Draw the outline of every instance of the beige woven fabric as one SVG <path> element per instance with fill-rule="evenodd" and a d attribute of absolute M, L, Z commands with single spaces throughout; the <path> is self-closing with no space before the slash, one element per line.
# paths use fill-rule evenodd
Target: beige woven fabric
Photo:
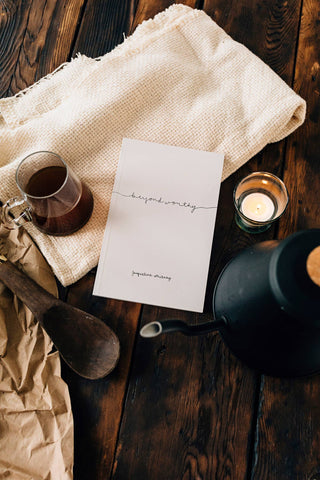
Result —
<path fill-rule="evenodd" d="M 31 225 L 27 228 L 63 285 L 72 284 L 97 264 L 122 140 L 125 137 L 211 151 L 223 152 L 225 156 L 224 179 L 270 142 L 281 140 L 302 124 L 305 116 L 305 102 L 297 95 L 267 66 L 246 48 L 233 40 L 203 12 L 177 3 L 138 27 L 133 35 L 111 52 L 97 60 L 80 56 L 17 97 L 0 100 L 0 160 L 1 174 L 0 197 L 2 201 L 18 193 L 14 179 L 15 169 L 23 157 L 37 150 L 49 150 L 60 154 L 92 189 L 95 203 L 93 217 L 83 229 L 69 237 L 49 237 L 40 233 Z"/>

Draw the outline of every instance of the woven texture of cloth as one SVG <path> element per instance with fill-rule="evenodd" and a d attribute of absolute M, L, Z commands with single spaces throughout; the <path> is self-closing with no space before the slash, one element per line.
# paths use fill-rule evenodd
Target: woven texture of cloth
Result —
<path fill-rule="evenodd" d="M 15 181 L 15 171 L 20 161 L 30 153 L 40 150 L 57 152 L 89 186 L 93 192 L 95 205 L 92 217 L 84 228 L 68 237 L 53 237 L 42 234 L 31 224 L 26 227 L 63 285 L 74 283 L 97 264 L 100 252 L 117 165 L 123 137 L 155 142 L 202 150 L 221 152 L 225 154 L 223 180 L 257 153 L 268 143 L 282 140 L 304 122 L 306 103 L 264 63 L 244 46 L 236 42 L 203 12 L 177 3 L 140 25 L 133 34 L 111 52 L 98 59 L 90 59 L 81 55 L 25 91 L 13 97 L 0 100 L 0 198 L 3 202 L 19 193 Z"/>

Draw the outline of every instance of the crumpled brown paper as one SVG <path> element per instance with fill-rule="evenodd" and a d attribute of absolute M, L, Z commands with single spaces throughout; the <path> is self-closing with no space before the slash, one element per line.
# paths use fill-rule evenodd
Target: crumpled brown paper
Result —
<path fill-rule="evenodd" d="M 58 352 L 51 353 L 53 343 L 25 305 L 0 282 L 0 478 L 19 480 L 69 480 L 73 478 L 73 421 L 69 394 L 67 386 L 60 376 L 60 361 Z M 18 263 L 25 273 L 50 292 L 57 295 L 57 287 L 52 271 L 27 233 L 22 229 L 8 231 L 0 225 L 0 254 L 4 253 L 13 263 Z"/>

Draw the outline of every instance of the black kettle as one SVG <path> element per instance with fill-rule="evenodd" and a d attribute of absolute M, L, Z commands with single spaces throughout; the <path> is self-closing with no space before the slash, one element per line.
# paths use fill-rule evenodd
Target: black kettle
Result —
<path fill-rule="evenodd" d="M 141 336 L 151 338 L 163 333 L 179 331 L 187 335 L 196 335 L 218 330 L 225 342 L 234 354 L 249 366 L 269 375 L 281 377 L 292 377 L 312 374 L 320 370 L 320 229 L 311 229 L 295 233 L 282 241 L 266 241 L 252 246 L 244 250 L 228 263 L 218 278 L 213 295 L 213 305 L 214 321 L 196 325 L 190 325 L 178 320 L 168 320 L 146 324 L 140 331 Z"/>

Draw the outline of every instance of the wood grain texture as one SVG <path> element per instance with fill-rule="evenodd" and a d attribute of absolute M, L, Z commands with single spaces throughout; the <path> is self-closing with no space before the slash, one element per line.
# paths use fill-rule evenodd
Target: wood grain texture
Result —
<path fill-rule="evenodd" d="M 296 43 L 299 23 L 301 0 L 295 0 L 288 2 L 286 0 L 266 1 L 245 0 L 224 2 L 223 0 L 204 0 L 204 10 L 233 38 L 237 41 L 241 42 L 266 63 L 280 76 L 290 85 L 292 81 L 294 65 Z"/>
<path fill-rule="evenodd" d="M 112 50 L 117 45 L 123 42 L 124 38 L 130 31 L 135 10 L 135 0 L 124 0 L 120 2 L 117 0 L 112 0 L 107 2 L 104 0 L 88 0 L 79 31 L 73 50 L 73 55 L 79 52 L 91 57 L 98 57 Z"/>
<path fill-rule="evenodd" d="M 172 0 L 163 0 L 155 1 L 143 0 L 139 0 L 134 18 L 134 21 L 132 25 L 131 32 L 143 21 L 154 17 L 158 13 L 164 10 L 174 4 L 183 4 L 189 6 L 193 8 L 202 9 L 203 0 L 180 0 L 176 1 Z"/>
<path fill-rule="evenodd" d="M 257 431 L 257 439 L 254 457 L 254 468 L 252 480 L 275 480 L 281 479 L 300 480 L 316 480 L 320 478 L 320 411 L 319 407 L 320 387 L 320 376 L 316 375 L 310 378 L 291 380 L 281 380 L 266 378 L 260 401 Z M 280 223 L 279 238 L 284 238 L 295 231 L 311 228 L 320 228 L 320 204 L 319 200 L 320 182 L 319 142 L 320 134 L 320 69 L 319 65 L 320 51 L 320 6 L 318 0 L 308 0 L 303 2 L 303 7 L 294 80 L 294 88 L 307 102 L 307 115 L 305 123 L 288 138 L 284 172 L 284 179 L 290 193 L 290 210 Z"/>
<path fill-rule="evenodd" d="M 320 204 L 319 200 L 320 180 L 319 146 L 320 130 L 320 17 L 320 6 L 318 1 L 304 1 L 302 15 L 294 83 L 294 88 L 307 102 L 307 112 L 305 124 L 289 137 L 284 174 L 284 179 L 291 194 L 291 215 L 287 222 L 281 224 L 281 235 L 285 236 L 293 231 L 320 226 Z"/>
<path fill-rule="evenodd" d="M 143 0 L 139 0 L 136 10 L 133 22 L 131 28 L 132 33 L 138 25 L 144 21 L 154 17 L 158 13 L 164 10 L 176 2 L 173 0 L 160 0 L 156 2 L 154 1 Z"/>
<path fill-rule="evenodd" d="M 300 0 L 291 2 L 281 1 L 265 1 L 243 0 L 239 2 L 219 0 L 204 0 L 204 10 L 235 40 L 241 42 L 273 69 L 287 84 L 291 85 L 294 73 L 294 63 L 301 4 Z M 238 229 L 234 222 L 234 209 L 232 201 L 232 191 L 238 181 L 253 171 L 267 171 L 282 177 L 285 149 L 285 141 L 268 145 L 257 155 L 225 181 L 221 187 L 219 203 L 207 293 L 206 309 L 210 307 L 210 300 L 215 282 L 219 273 L 230 258 L 247 245 L 273 238 L 275 234 L 276 226 L 264 233 L 256 235 L 246 234 Z"/>
<path fill-rule="evenodd" d="M 258 424 L 252 476 L 252 480 L 277 480 L 281 479 L 299 480 L 303 479 L 310 480 L 317 480 L 320 473 L 320 455 L 319 451 L 320 437 L 319 375 L 310 378 L 290 380 L 276 379 L 266 377 L 263 385 L 258 414 Z"/>
<path fill-rule="evenodd" d="M 187 339 L 177 335 L 173 337 L 167 336 L 150 344 L 145 340 L 138 340 L 134 360 L 136 366 L 131 375 L 126 406 L 119 439 L 113 477 L 117 479 L 128 478 L 132 479 L 151 478 L 155 480 L 168 478 L 199 479 L 239 479 L 250 478 L 252 461 L 255 456 L 255 406 L 260 392 L 260 379 L 254 372 L 244 369 L 243 365 L 231 355 L 218 336 L 210 336 L 197 339 Z M 283 2 L 262 2 L 204 1 L 204 9 L 235 39 L 242 42 L 267 63 L 290 85 L 293 77 L 295 52 L 300 12 L 300 2 L 291 2 L 289 6 Z M 266 170 L 281 176 L 284 161 L 285 141 L 266 147 L 263 151 L 222 184 L 209 276 L 205 310 L 210 317 L 213 288 L 218 275 L 228 260 L 237 252 L 249 244 L 273 238 L 275 234 L 275 228 L 257 236 L 245 234 L 235 226 L 232 192 L 237 181 L 252 170 Z M 157 313 L 153 309 L 143 307 L 142 324 L 178 314 L 159 308 Z M 137 16 L 155 14 L 150 1 L 138 5 Z M 190 322 L 205 321 L 205 315 L 200 318 L 196 315 L 179 312 L 178 318 Z M 212 385 L 203 385 L 204 379 L 215 379 Z M 176 412 L 174 421 L 170 421 L 174 408 Z M 150 390 L 152 384 L 154 391 L 152 400 Z M 148 407 L 154 403 L 152 414 Z M 219 371 L 218 380 L 213 372 Z M 219 374 L 225 381 L 219 381 Z"/>
<path fill-rule="evenodd" d="M 12 78 L 16 69 L 20 51 L 24 38 L 31 4 L 31 0 L 28 2 L 16 2 L 9 0 L 0 3 L 0 80 L 0 97 L 8 95 Z"/>
<path fill-rule="evenodd" d="M 114 372 L 104 379 L 93 382 L 87 381 L 73 374 L 70 369 L 64 368 L 62 377 L 68 382 L 73 409 L 75 425 L 75 466 L 74 473 L 77 480 L 93 479 L 97 480 L 109 478 L 112 466 L 124 401 L 128 374 L 130 368 L 132 353 L 141 306 L 137 304 L 104 299 L 92 296 L 94 276 L 89 274 L 71 288 L 68 297 L 68 302 L 88 312 L 102 320 L 117 333 L 120 343 L 120 358 L 119 363 Z"/>
<path fill-rule="evenodd" d="M 7 96 L 12 95 L 36 82 L 40 78 L 52 71 L 68 59 L 82 6 L 84 0 L 68 0 L 64 2 L 53 0 L 37 0 L 39 1 L 0 2 L 1 49 L 0 53 L 1 67 L 5 72 L 1 79 L 1 96 Z"/>
<path fill-rule="evenodd" d="M 237 361 L 224 346 L 219 336 L 214 334 L 192 338 L 173 334 L 156 338 L 151 342 L 146 339 L 139 338 L 135 353 L 135 360 L 130 382 L 114 468 L 113 478 L 118 480 L 127 478 L 134 479 L 150 478 L 154 480 L 165 479 L 235 479 L 239 480 L 247 478 L 248 456 L 252 428 L 253 394 L 256 382 L 255 374 Z M 161 308 L 144 307 L 143 321 L 154 321 L 171 317 L 190 321 L 199 321 L 200 316 L 190 313 L 176 312 Z M 207 320 L 201 316 L 202 321 Z"/>
<path fill-rule="evenodd" d="M 71 399 L 74 407 L 75 423 L 75 464 L 74 473 L 77 480 L 93 479 L 97 480 L 109 478 L 112 468 L 114 455 L 124 402 L 134 343 L 141 307 L 141 305 L 92 297 L 92 292 L 94 276 L 90 274 L 69 289 L 68 302 L 77 306 L 102 319 L 117 332 L 120 342 L 120 360 L 116 371 L 104 380 L 97 382 L 86 382 L 65 369 L 64 374 L 70 388 Z M 88 0 L 82 18 L 72 52 L 73 57 L 78 52 L 93 57 L 97 57 L 110 51 L 124 39 L 124 34 L 128 35 L 132 24 L 135 7 L 135 1 L 111 2 Z"/>
<path fill-rule="evenodd" d="M 150 342 L 137 336 L 141 309 L 140 305 L 92 297 L 94 271 L 71 288 L 67 298 L 70 303 L 99 317 L 117 332 L 121 345 L 120 363 L 114 372 L 104 379 L 94 382 L 79 378 L 63 364 L 63 376 L 69 385 L 75 422 L 75 480 L 101 479 L 204 480 L 320 480 L 320 413 L 319 409 L 320 383 L 318 375 L 308 379 L 284 380 L 260 377 L 232 356 L 218 335 L 189 338 L 179 335 L 161 337 Z M 211 304 L 214 285 L 219 274 L 228 260 L 247 245 L 275 237 L 283 238 L 295 230 L 320 226 L 320 185 L 319 154 L 320 78 L 319 53 L 320 9 L 318 0 L 302 0 L 294 0 L 183 0 L 184 4 L 203 9 L 236 40 L 241 42 L 256 54 L 308 101 L 307 123 L 285 141 L 267 147 L 222 184 L 211 260 L 204 316 L 144 306 L 141 323 L 173 316 L 191 323 L 212 319 Z M 95 57 L 111 50 L 140 23 L 173 4 L 174 0 L 108 0 L 68 0 L 61 2 L 54 0 L 1 0 L 0 8 L 0 96 L 10 95 L 33 83 L 78 52 Z M 291 197 L 288 211 L 278 224 L 267 232 L 256 236 L 246 234 L 235 226 L 232 192 L 237 181 L 253 170 L 266 170 L 284 177 Z"/>

